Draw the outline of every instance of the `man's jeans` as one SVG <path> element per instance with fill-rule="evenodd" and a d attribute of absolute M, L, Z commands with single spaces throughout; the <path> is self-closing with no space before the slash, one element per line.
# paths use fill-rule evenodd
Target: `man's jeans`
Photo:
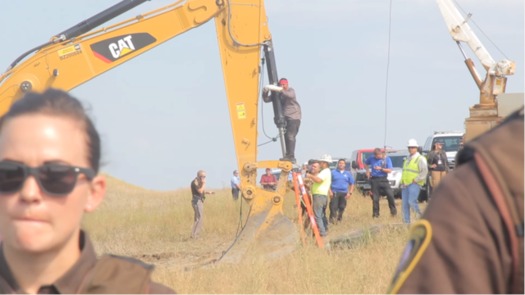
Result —
<path fill-rule="evenodd" d="M 196 201 L 198 202 L 192 202 L 192 206 L 194 210 L 194 224 L 193 224 L 191 237 L 195 239 L 199 237 L 200 232 L 202 228 L 203 216 L 203 203 L 200 199 Z"/>
<path fill-rule="evenodd" d="M 327 196 L 325 195 L 320 195 L 314 194 L 313 197 L 313 208 L 315 220 L 319 229 L 320 235 L 322 236 L 326 236 L 326 226 L 325 222 L 327 221 L 326 219 L 325 212 L 327 204 Z"/>
<path fill-rule="evenodd" d="M 412 183 L 402 189 L 402 201 L 403 215 L 403 219 L 404 223 L 410 223 L 410 207 L 415 211 L 417 217 L 421 216 L 421 212 L 418 205 L 418 198 L 421 188 L 418 184 Z"/>

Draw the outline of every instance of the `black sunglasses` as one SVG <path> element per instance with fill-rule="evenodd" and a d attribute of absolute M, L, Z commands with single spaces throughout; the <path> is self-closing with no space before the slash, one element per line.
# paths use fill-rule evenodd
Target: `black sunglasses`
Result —
<path fill-rule="evenodd" d="M 0 161 L 0 193 L 13 193 L 20 190 L 29 175 L 34 176 L 41 189 L 47 194 L 53 196 L 64 196 L 72 192 L 76 184 L 77 178 L 80 173 L 84 174 L 88 180 L 92 180 L 96 175 L 94 170 L 90 168 L 83 168 L 60 164 L 47 164 L 37 167 L 30 167 L 21 163 L 9 161 Z"/>

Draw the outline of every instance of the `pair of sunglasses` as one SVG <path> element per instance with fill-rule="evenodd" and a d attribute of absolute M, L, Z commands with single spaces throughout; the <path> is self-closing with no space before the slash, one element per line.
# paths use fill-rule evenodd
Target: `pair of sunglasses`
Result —
<path fill-rule="evenodd" d="M 29 175 L 34 176 L 41 189 L 47 194 L 53 196 L 64 196 L 72 192 L 75 186 L 80 173 L 84 174 L 88 180 L 92 180 L 96 174 L 94 170 L 90 168 L 85 168 L 77 167 L 61 164 L 47 164 L 37 167 L 30 167 L 22 163 L 10 161 L 0 161 L 0 193 L 13 193 L 18 191 L 22 188 L 25 181 Z"/>

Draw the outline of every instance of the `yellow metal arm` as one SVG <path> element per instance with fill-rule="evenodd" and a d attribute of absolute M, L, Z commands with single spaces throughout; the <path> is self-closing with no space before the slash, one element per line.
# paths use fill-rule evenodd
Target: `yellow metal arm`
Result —
<path fill-rule="evenodd" d="M 190 0 L 178 2 L 108 27 L 90 32 L 85 28 L 72 28 L 64 32 L 64 38 L 58 35 L 19 64 L 14 66 L 0 77 L 0 115 L 4 114 L 16 99 L 20 98 L 27 91 L 42 91 L 49 87 L 59 88 L 67 91 L 127 61 L 180 34 L 214 19 L 215 23 L 231 122 L 238 167 L 241 174 L 241 189 L 243 196 L 251 205 L 250 217 L 234 248 L 223 260 L 236 261 L 255 243 L 267 250 L 289 250 L 295 247 L 299 239 L 297 230 L 290 220 L 284 217 L 282 207 L 289 173 L 292 167 L 290 162 L 271 161 L 257 162 L 258 103 L 261 53 L 264 47 L 268 62 L 270 83 L 275 83 L 278 79 L 263 0 Z M 282 174 L 275 192 L 264 191 L 256 185 L 258 168 L 282 168 Z M 278 118 L 280 115 L 280 101 L 276 99 L 272 102 Z M 122 6 L 128 5 L 123 1 Z"/>
<path fill-rule="evenodd" d="M 192 0 L 181 5 L 181 1 L 108 27 L 98 30 L 42 48 L 22 63 L 0 76 L 0 115 L 4 114 L 14 101 L 30 90 L 39 92 L 49 87 L 70 90 L 87 81 L 129 60 L 178 35 L 203 24 L 211 19 L 224 9 L 224 5 L 220 5 L 214 0 Z"/>
<path fill-rule="evenodd" d="M 235 1 L 227 1 L 227 8 L 221 11 L 215 21 L 230 114 L 238 165 L 241 172 L 241 190 L 244 198 L 251 202 L 251 211 L 249 220 L 237 242 L 228 254 L 222 260 L 226 262 L 237 262 L 245 253 L 249 249 L 256 245 L 273 255 L 293 250 L 299 239 L 298 233 L 294 225 L 284 216 L 282 207 L 286 191 L 287 179 L 292 167 L 290 162 L 269 161 L 257 162 L 257 147 L 258 113 L 260 69 L 259 63 L 263 46 L 271 46 L 271 37 L 268 27 L 263 1 L 253 0 Z M 275 192 L 266 191 L 257 186 L 257 168 L 281 168 L 282 172 Z"/>

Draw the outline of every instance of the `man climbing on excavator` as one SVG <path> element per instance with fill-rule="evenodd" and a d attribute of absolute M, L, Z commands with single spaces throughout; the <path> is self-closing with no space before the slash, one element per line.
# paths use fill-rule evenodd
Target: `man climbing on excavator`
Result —
<path fill-rule="evenodd" d="M 286 122 L 285 140 L 286 154 L 283 160 L 288 160 L 295 164 L 296 162 L 295 155 L 296 137 L 298 133 L 301 121 L 301 108 L 297 100 L 294 88 L 290 87 L 287 78 L 282 78 L 278 82 L 279 86 L 271 85 L 266 85 L 263 92 L 264 102 L 271 102 L 269 95 L 270 91 L 280 93 L 283 112 Z"/>

